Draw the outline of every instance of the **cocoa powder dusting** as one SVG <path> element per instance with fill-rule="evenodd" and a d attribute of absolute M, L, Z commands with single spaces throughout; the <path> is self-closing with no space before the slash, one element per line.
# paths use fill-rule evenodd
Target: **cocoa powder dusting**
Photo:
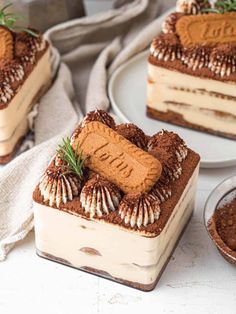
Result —
<path fill-rule="evenodd" d="M 126 124 L 121 124 L 116 126 L 116 127 L 115 131 L 127 139 L 135 145 L 144 150 L 147 150 L 148 140 L 148 138 L 142 130 L 135 125 L 131 123 L 124 123 Z"/>
<path fill-rule="evenodd" d="M 0 61 L 0 91 L 4 98 L 0 97 L 0 110 L 5 109 L 9 104 L 14 96 L 18 91 L 33 70 L 36 65 L 48 48 L 49 44 L 43 38 L 39 33 L 37 38 L 27 33 L 23 32 L 16 33 L 12 32 L 14 37 L 13 58 L 11 61 L 2 59 Z M 7 90 L 3 88 L 7 85 Z M 9 97 L 6 97 L 6 93 L 8 93 Z M 32 31 L 36 32 L 35 30 Z"/>
<path fill-rule="evenodd" d="M 231 250 L 236 251 L 236 197 L 233 201 L 216 210 L 214 215 L 213 218 L 215 221 L 217 231 L 219 235 L 224 242 Z"/>
<path fill-rule="evenodd" d="M 199 155 L 198 155 L 192 151 L 189 151 L 188 157 L 183 163 L 183 175 L 181 175 L 180 179 L 174 182 L 171 182 L 170 186 L 172 191 L 172 196 L 166 201 L 161 205 L 161 214 L 159 219 L 154 223 L 144 227 L 143 226 L 139 229 L 136 227 L 133 228 L 128 225 L 125 225 L 121 218 L 118 214 L 117 211 L 111 212 L 107 215 L 100 218 L 98 216 L 95 220 L 103 220 L 114 225 L 119 225 L 123 227 L 128 230 L 133 230 L 146 233 L 152 234 L 152 236 L 156 236 L 161 233 L 174 209 L 186 186 L 194 170 L 199 162 Z M 60 204 L 59 208 L 52 206 L 54 208 L 70 213 L 70 214 L 82 216 L 84 218 L 89 220 L 89 213 L 85 213 L 81 205 L 79 197 L 75 197 L 72 201 L 68 202 L 65 204 Z M 43 201 L 43 196 L 42 198 L 38 185 L 33 194 L 34 201 L 41 204 L 48 205 L 48 203 Z M 91 176 L 95 176 L 92 173 Z"/>

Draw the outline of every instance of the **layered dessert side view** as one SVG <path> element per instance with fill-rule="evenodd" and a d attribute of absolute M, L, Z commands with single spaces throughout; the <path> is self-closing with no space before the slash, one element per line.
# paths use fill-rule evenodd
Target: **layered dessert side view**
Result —
<path fill-rule="evenodd" d="M 148 62 L 148 82 L 147 115 L 152 118 L 189 128 L 232 139 L 236 139 L 236 11 L 236 4 L 235 0 L 210 2 L 206 0 L 178 0 L 176 11 L 167 17 L 162 26 L 162 33 L 152 40 Z"/>
<path fill-rule="evenodd" d="M 19 30 L 15 31 L 11 22 L 13 18 L 15 19 L 14 15 L 6 13 L 6 7 L 0 10 L 1 15 L 0 24 L 0 164 L 5 164 L 11 160 L 21 143 L 28 130 L 28 121 L 27 117 L 33 106 L 39 99 L 50 85 L 51 79 L 51 71 L 49 57 L 49 45 L 39 33 L 30 29 Z"/>
<path fill-rule="evenodd" d="M 154 289 L 179 239 L 193 212 L 195 196 L 199 167 L 199 155 L 188 148 L 184 142 L 177 134 L 163 130 L 150 137 L 145 135 L 143 131 L 133 124 L 124 124 L 116 125 L 112 117 L 104 111 L 96 110 L 88 114 L 74 132 L 70 138 L 64 139 L 48 166 L 33 194 L 35 227 L 36 248 L 39 256 L 139 289 L 146 291 Z"/>

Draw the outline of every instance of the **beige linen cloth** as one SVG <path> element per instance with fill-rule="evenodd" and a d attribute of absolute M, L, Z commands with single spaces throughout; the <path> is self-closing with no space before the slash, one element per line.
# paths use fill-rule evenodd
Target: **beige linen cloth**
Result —
<path fill-rule="evenodd" d="M 55 152 L 57 146 L 63 137 L 70 135 L 74 128 L 85 112 L 96 108 L 108 110 L 109 106 L 109 100 L 107 94 L 107 86 L 108 78 L 118 66 L 137 53 L 147 48 L 152 38 L 159 32 L 164 15 L 156 18 L 176 1 L 146 0 L 120 0 L 115 2 L 114 9 L 92 16 L 78 19 L 55 26 L 45 34 L 55 48 L 52 53 L 52 62 L 55 79 L 51 88 L 41 100 L 38 108 L 39 112 L 35 122 L 35 138 L 34 147 L 20 155 L 0 171 L 0 258 L 2 262 L 16 242 L 24 238 L 33 227 L 32 193 L 50 159 Z"/>

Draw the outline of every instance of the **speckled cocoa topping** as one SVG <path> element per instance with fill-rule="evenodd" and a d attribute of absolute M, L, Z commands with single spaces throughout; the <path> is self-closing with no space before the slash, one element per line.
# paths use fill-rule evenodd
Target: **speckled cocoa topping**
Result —
<path fill-rule="evenodd" d="M 163 175 L 162 180 L 159 180 L 154 186 L 150 192 L 150 194 L 153 198 L 158 200 L 160 204 L 164 202 L 170 198 L 172 194 L 171 185 L 170 185 L 168 180 L 168 176 Z"/>
<path fill-rule="evenodd" d="M 35 52 L 42 51 L 45 47 L 45 42 L 43 39 L 42 35 L 40 34 L 35 30 L 32 30 L 39 35 L 37 36 L 39 37 L 35 37 L 23 32 L 15 34 L 15 50 L 14 48 L 15 54 L 15 58 L 21 58 L 27 56 L 28 53 L 29 55 L 29 51 L 31 52 Z"/>
<path fill-rule="evenodd" d="M 163 168 L 162 175 L 160 179 L 161 182 L 169 181 L 167 182 L 173 181 L 179 178 L 182 173 L 182 169 L 181 165 L 177 160 L 176 156 L 175 155 L 175 149 L 170 146 L 171 147 L 167 150 L 159 149 L 160 148 L 155 148 L 150 151 L 151 154 L 158 159 L 161 163 Z"/>
<path fill-rule="evenodd" d="M 89 112 L 83 120 L 81 126 L 83 127 L 88 123 L 93 121 L 97 121 L 101 122 L 109 127 L 113 129 L 115 128 L 115 124 L 114 120 L 106 111 L 102 110 L 94 110 L 96 111 Z"/>
<path fill-rule="evenodd" d="M 162 25 L 162 29 L 163 33 L 167 34 L 170 33 L 175 33 L 176 31 L 176 24 L 179 19 L 185 15 L 182 13 L 175 12 L 171 14 L 164 20 L 164 21 Z"/>
<path fill-rule="evenodd" d="M 177 36 L 173 33 L 170 33 L 166 34 L 162 34 L 158 37 L 153 40 L 151 46 L 150 50 L 151 54 L 152 55 L 159 60 L 167 61 L 169 60 L 174 61 L 172 60 L 180 59 L 182 54 L 180 42 Z"/>
<path fill-rule="evenodd" d="M 227 204 L 220 208 L 216 210 L 214 215 L 213 218 L 215 222 L 217 231 L 219 235 L 226 245 L 232 250 L 236 252 L 236 197 L 231 203 Z"/>
<path fill-rule="evenodd" d="M 178 146 L 180 145 L 184 145 L 186 146 L 184 142 L 177 134 L 173 132 L 170 132 L 163 130 L 150 137 L 148 144 L 148 146 L 149 150 L 156 147 L 160 146 L 165 147 L 169 147 L 170 143 L 174 142 L 173 143 Z"/>
<path fill-rule="evenodd" d="M 151 137 L 148 143 L 148 148 L 150 152 L 150 150 L 159 148 L 159 149 L 167 152 L 170 151 L 174 151 L 178 161 L 180 162 L 182 161 L 186 158 L 188 150 L 186 144 L 176 133 L 163 130 L 156 134 Z"/>
<path fill-rule="evenodd" d="M 113 129 L 115 129 L 116 125 L 114 120 L 106 111 L 102 110 L 96 110 L 88 113 L 81 122 L 73 133 L 71 137 L 71 145 L 78 136 L 84 126 L 90 122 L 97 121 L 98 121 L 104 124 Z"/>
<path fill-rule="evenodd" d="M 67 201 L 71 201 L 74 197 L 78 196 L 80 192 L 82 184 L 82 179 L 72 173 L 66 172 L 65 165 L 63 161 L 57 156 L 55 156 L 50 163 L 46 171 L 42 177 L 40 181 L 39 188 L 42 195 L 44 199 L 44 202 L 48 202 L 49 206 L 56 206 L 57 208 L 63 203 L 67 203 Z"/>
<path fill-rule="evenodd" d="M 35 190 L 34 195 L 35 201 L 67 212 L 71 214 L 80 215 L 87 219 L 103 220 L 112 224 L 116 224 L 128 229 L 138 230 L 145 233 L 154 234 L 158 234 L 163 228 L 190 178 L 199 161 L 199 156 L 195 153 L 189 150 L 182 139 L 172 132 L 162 131 L 150 138 L 146 136 L 137 126 L 128 124 L 124 125 L 115 126 L 115 130 L 121 132 L 128 140 L 141 137 L 141 146 L 145 146 L 150 154 L 156 155 L 162 163 L 163 169 L 162 177 L 157 181 L 152 189 L 149 193 L 131 193 L 124 195 L 119 188 L 93 171 L 87 171 L 82 181 L 78 182 L 78 187 L 82 189 L 77 196 L 73 193 L 72 198 L 63 199 L 66 201 L 58 202 L 51 181 L 49 186 L 41 188 L 42 180 Z M 99 112 L 98 116 L 96 112 L 91 112 L 83 121 L 93 121 L 94 117 L 106 117 L 109 115 L 105 112 Z M 51 165 L 47 168 L 43 177 L 47 179 L 52 174 Z M 57 159 L 57 167 L 62 166 L 60 160 Z M 81 130 L 85 124 L 82 121 L 80 125 Z M 76 139 L 76 132 L 71 136 Z M 52 169 L 56 169 L 54 163 Z M 109 118 L 105 121 L 112 121 Z M 109 124 L 114 127 L 113 123 Z"/>
<path fill-rule="evenodd" d="M 167 132 L 163 130 L 150 138 L 148 145 L 148 151 L 154 156 L 161 161 L 163 168 L 162 176 L 159 181 L 166 182 L 166 180 L 171 181 L 178 179 L 182 173 L 182 169 L 181 162 L 186 158 L 188 151 L 186 146 L 183 140 L 176 134 L 172 132 Z"/>
<path fill-rule="evenodd" d="M 202 45 L 199 45 L 199 46 L 187 48 L 183 48 L 182 51 L 182 57 L 181 59 L 183 63 L 184 64 L 189 68 L 190 68 L 194 71 L 198 69 L 202 69 L 203 67 L 207 67 L 209 66 L 210 56 L 210 48 Z"/>
<path fill-rule="evenodd" d="M 115 129 L 117 133 L 118 133 L 140 148 L 144 150 L 147 150 L 148 138 L 142 130 L 135 125 L 130 123 L 126 123 L 128 124 L 123 124 L 117 125 Z"/>
<path fill-rule="evenodd" d="M 200 14 L 202 9 L 211 8 L 211 6 L 210 1 L 206 0 L 178 0 L 177 3 L 176 8 L 177 12 L 180 12 L 185 14 L 189 14 L 193 15 Z"/>
<path fill-rule="evenodd" d="M 13 59 L 9 60 L 1 59 L 0 62 L 0 109 L 3 109 L 7 107 L 11 100 L 29 75 L 40 58 L 47 49 L 48 48 L 48 44 L 43 38 L 40 34 L 36 37 L 24 32 L 18 33 L 13 33 L 14 40 L 14 44 Z"/>
<path fill-rule="evenodd" d="M 92 178 L 87 181 L 84 186 L 81 192 L 80 198 L 81 204 L 85 211 L 85 213 L 89 213 L 91 218 L 95 216 L 102 217 L 103 215 L 107 215 L 111 211 L 115 211 L 118 207 L 120 201 L 122 197 L 122 193 L 117 186 L 107 180 L 99 175 L 97 174 L 92 176 Z"/>
<path fill-rule="evenodd" d="M 139 228 L 143 225 L 145 228 L 149 224 L 151 224 L 158 220 L 160 215 L 160 204 L 158 200 L 154 198 L 149 194 L 145 193 L 139 193 L 135 194 L 129 194 L 124 197 L 120 204 L 119 209 L 119 214 L 124 223 L 129 225 L 133 227 L 137 226 Z"/>
<path fill-rule="evenodd" d="M 0 63 L 1 76 L 0 81 L 7 86 L 12 93 L 11 96 L 13 95 L 13 91 L 20 85 L 23 78 L 24 78 L 25 72 L 23 67 L 18 61 L 14 60 L 1 60 Z M 6 93 L 5 95 L 7 99 L 12 99 Z"/>
<path fill-rule="evenodd" d="M 232 47 L 232 45 L 228 44 L 222 44 L 212 50 L 211 55 L 210 53 L 209 63 L 208 67 L 214 72 L 222 77 L 226 75 L 229 76 L 234 73 L 236 72 L 236 47 Z"/>
<path fill-rule="evenodd" d="M 198 0 L 178 0 L 176 8 L 177 12 L 170 14 L 163 23 L 162 28 L 162 33 L 153 39 L 150 49 L 150 53 L 149 62 L 155 65 L 161 66 L 170 69 L 181 71 L 181 72 L 195 76 L 210 78 L 223 81 L 236 81 L 235 52 L 236 43 L 232 43 L 224 45 L 219 43 L 212 46 L 207 46 L 207 44 L 198 45 L 188 48 L 181 44 L 179 37 L 176 31 L 176 24 L 181 18 L 187 15 L 191 15 L 204 14 L 203 9 L 207 9 L 211 7 L 210 1 Z"/>

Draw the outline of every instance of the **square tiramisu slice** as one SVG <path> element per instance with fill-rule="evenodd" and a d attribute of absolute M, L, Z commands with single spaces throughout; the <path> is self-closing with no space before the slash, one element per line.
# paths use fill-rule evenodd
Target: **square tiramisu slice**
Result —
<path fill-rule="evenodd" d="M 146 291 L 154 289 L 193 211 L 199 166 L 199 155 L 189 149 L 178 135 L 171 132 L 161 131 L 151 137 L 147 136 L 136 126 L 132 124 L 115 125 L 114 120 L 105 111 L 96 111 L 88 114 L 73 134 L 71 138 L 64 141 L 51 161 L 33 195 L 34 204 L 35 231 L 37 254 L 43 257 L 67 265 Z"/>
<path fill-rule="evenodd" d="M 162 33 L 152 41 L 148 63 L 148 87 L 147 114 L 152 118 L 201 131 L 230 138 L 236 139 L 236 18 L 235 7 L 229 5 L 230 1 L 219 1 L 213 6 L 209 1 L 197 0 L 178 0 L 177 5 L 177 11 L 168 16 L 163 24 Z"/>
<path fill-rule="evenodd" d="M 0 165 L 10 161 L 28 130 L 28 125 L 27 116 L 33 106 L 39 99 L 49 86 L 51 79 L 51 71 L 49 57 L 49 45 L 39 33 L 31 30 L 20 32 L 16 32 L 4 26 L 0 26 Z M 6 14 L 3 10 L 0 14 Z M 5 20 L 7 25 L 7 14 Z"/>

